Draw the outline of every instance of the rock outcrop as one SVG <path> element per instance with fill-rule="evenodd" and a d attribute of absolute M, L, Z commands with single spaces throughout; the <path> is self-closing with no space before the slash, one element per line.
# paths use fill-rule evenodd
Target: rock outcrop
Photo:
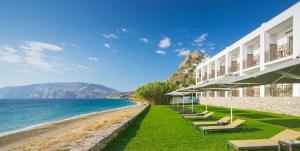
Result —
<path fill-rule="evenodd" d="M 195 50 L 197 51 L 194 51 L 189 55 L 185 58 L 185 60 L 180 63 L 178 70 L 169 77 L 168 80 L 172 81 L 178 84 L 185 85 L 194 84 L 195 82 L 195 72 L 196 66 L 206 58 L 206 57 L 201 51 Z"/>

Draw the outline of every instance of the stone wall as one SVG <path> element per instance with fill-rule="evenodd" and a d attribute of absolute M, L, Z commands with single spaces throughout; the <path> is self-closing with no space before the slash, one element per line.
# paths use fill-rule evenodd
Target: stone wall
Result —
<path fill-rule="evenodd" d="M 244 109 L 260 111 L 276 113 L 283 114 L 298 116 L 300 116 L 300 97 L 234 97 L 233 96 L 232 101 L 233 108 Z M 222 97 L 208 98 L 202 97 L 204 98 L 200 98 L 200 104 L 205 104 L 207 103 L 208 105 L 217 106 L 230 107 L 230 97 Z"/>

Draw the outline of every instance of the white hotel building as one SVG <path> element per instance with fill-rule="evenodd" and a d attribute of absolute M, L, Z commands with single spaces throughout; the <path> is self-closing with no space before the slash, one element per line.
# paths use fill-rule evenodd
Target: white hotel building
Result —
<path fill-rule="evenodd" d="M 226 75 L 240 75 L 242 76 L 262 71 L 268 68 L 285 62 L 289 60 L 294 59 L 298 56 L 300 56 L 300 1 L 294 5 L 269 21 L 264 23 L 258 28 L 234 43 L 214 56 L 205 60 L 197 66 L 196 73 L 196 83 L 198 84 L 210 80 L 221 78 Z M 295 98 L 300 97 L 300 84 L 279 84 L 277 85 L 267 85 L 255 87 L 244 88 L 240 88 L 235 92 L 231 94 L 230 92 L 210 92 L 197 94 L 198 96 L 204 98 L 207 96 L 220 98 L 230 96 L 236 97 L 235 100 L 245 100 L 244 97 L 251 98 L 263 98 L 267 97 L 273 99 L 282 97 Z"/>

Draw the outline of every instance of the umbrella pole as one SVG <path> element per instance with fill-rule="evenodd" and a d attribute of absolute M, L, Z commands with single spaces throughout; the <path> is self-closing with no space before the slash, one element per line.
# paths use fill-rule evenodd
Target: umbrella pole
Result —
<path fill-rule="evenodd" d="M 184 110 L 184 95 L 182 95 L 182 102 L 183 112 Z"/>
<path fill-rule="evenodd" d="M 231 123 L 233 120 L 233 112 L 232 103 L 232 99 L 233 95 L 232 97 L 233 91 L 232 89 L 231 91 L 230 104 L 231 112 L 230 110 L 231 114 Z"/>
<path fill-rule="evenodd" d="M 192 114 L 193 112 L 193 92 L 192 94 Z"/>
<path fill-rule="evenodd" d="M 174 98 L 174 94 L 172 97 L 173 104 L 173 108 L 175 104 L 174 100 L 175 102 Z"/>
<path fill-rule="evenodd" d="M 206 100 L 206 112 L 208 109 L 208 105 L 207 105 L 209 97 L 209 92 Z"/>

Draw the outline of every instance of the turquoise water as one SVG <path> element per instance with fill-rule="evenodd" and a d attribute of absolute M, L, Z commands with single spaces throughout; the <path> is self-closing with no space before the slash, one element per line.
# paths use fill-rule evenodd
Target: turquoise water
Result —
<path fill-rule="evenodd" d="M 85 114 L 107 110 L 128 106 L 137 104 L 128 100 L 116 99 L 0 99 L 0 133 L 17 130 L 44 123 L 52 122 L 80 115 Z"/>

